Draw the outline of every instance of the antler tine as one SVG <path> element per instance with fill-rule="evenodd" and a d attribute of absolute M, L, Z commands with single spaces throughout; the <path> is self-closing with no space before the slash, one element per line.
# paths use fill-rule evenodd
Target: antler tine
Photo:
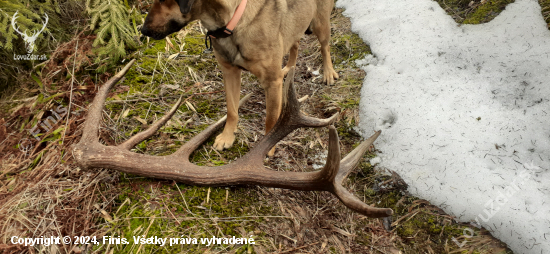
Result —
<path fill-rule="evenodd" d="M 328 153 L 325 165 L 321 171 L 322 178 L 329 182 L 333 182 L 340 168 L 341 158 L 340 148 L 338 135 L 335 127 L 332 124 L 329 128 L 329 136 L 328 149 Z"/>
<path fill-rule="evenodd" d="M 123 149 L 128 150 L 132 149 L 136 145 L 146 139 L 150 137 L 168 121 L 175 113 L 179 107 L 182 103 L 182 95 L 168 113 L 152 125 L 146 130 L 135 135 L 118 146 Z"/>
<path fill-rule="evenodd" d="M 304 115 L 300 110 L 300 106 L 301 104 L 297 98 L 294 83 L 295 67 L 291 67 L 287 75 L 287 78 L 283 86 L 283 109 L 280 117 L 281 121 L 279 122 L 285 122 L 289 119 L 293 125 L 294 124 L 298 125 L 301 127 L 324 127 L 334 123 L 339 113 L 337 113 L 327 119 L 320 119 Z"/>
<path fill-rule="evenodd" d="M 296 96 L 294 84 L 295 67 L 291 67 L 287 75 L 287 77 L 283 85 L 283 100 L 282 111 L 277 122 L 270 132 L 250 151 L 250 154 L 263 154 L 264 157 L 270 149 L 290 133 L 296 129 L 303 127 L 313 127 L 315 128 L 328 126 L 336 120 L 338 113 L 335 114 L 327 119 L 320 119 L 304 115 L 300 110 L 300 103 Z"/>
<path fill-rule="evenodd" d="M 374 134 L 366 140 L 364 141 L 344 158 L 341 162 L 341 168 L 337 177 L 341 183 L 349 174 L 359 163 L 362 157 L 369 148 L 380 135 L 381 131 L 379 130 Z"/>
<path fill-rule="evenodd" d="M 80 143 L 87 144 L 99 143 L 99 134 L 98 134 L 101 118 L 102 111 L 109 91 L 111 87 L 119 81 L 128 71 L 135 62 L 137 60 L 133 59 L 118 73 L 106 82 L 97 93 L 92 105 L 87 116 L 83 131 L 83 135 Z"/>
<path fill-rule="evenodd" d="M 393 214 L 393 210 L 390 208 L 378 208 L 367 205 L 352 194 L 340 184 L 335 184 L 332 193 L 337 196 L 340 201 L 347 207 L 351 209 L 368 217 L 375 218 L 389 217 Z"/>
<path fill-rule="evenodd" d="M 195 150 L 213 134 L 221 128 L 224 124 L 227 118 L 226 114 L 222 119 L 218 120 L 215 124 L 211 125 L 200 133 L 187 142 L 174 153 L 171 156 L 181 157 L 188 158 L 191 153 Z M 249 100 L 253 93 L 250 93 L 243 97 L 239 102 L 239 109 L 243 105 Z"/>
<path fill-rule="evenodd" d="M 341 161 L 339 142 L 337 131 L 334 126 L 329 126 L 329 148 L 326 165 L 321 172 L 322 179 L 327 180 L 332 183 L 332 189 L 329 191 L 338 197 L 344 205 L 353 210 L 369 217 L 377 218 L 390 216 L 393 214 L 393 210 L 388 208 L 376 208 L 368 205 L 361 201 L 346 189 L 343 186 L 343 181 L 347 176 L 355 167 L 372 142 L 368 144 L 370 140 L 374 141 L 378 135 L 374 138 L 370 138 L 353 151 Z M 367 149 L 362 149 L 365 145 Z"/>

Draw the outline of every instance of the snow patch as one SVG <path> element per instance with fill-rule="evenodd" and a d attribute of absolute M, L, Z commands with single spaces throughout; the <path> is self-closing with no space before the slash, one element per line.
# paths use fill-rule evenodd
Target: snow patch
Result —
<path fill-rule="evenodd" d="M 352 29 L 369 44 L 376 58 L 371 56 L 359 62 L 367 73 L 362 90 L 361 111 L 361 131 L 366 137 L 374 130 L 382 130 L 382 134 L 375 144 L 380 153 L 380 166 L 396 171 L 407 183 L 412 194 L 428 200 L 463 221 L 478 223 L 507 244 L 516 253 L 550 253 L 550 82 L 550 34 L 542 17 L 540 6 L 536 0 L 516 0 L 491 22 L 479 25 L 458 25 L 435 1 L 425 0 L 407 1 L 339 0 L 336 5 L 346 8 L 344 14 L 352 19 Z M 487 204 L 497 204 L 498 211 L 491 211 Z"/>
<path fill-rule="evenodd" d="M 377 157 L 370 159 L 370 161 L 369 161 L 372 166 L 373 164 L 373 166 L 382 162 L 382 159 L 380 157 Z"/>

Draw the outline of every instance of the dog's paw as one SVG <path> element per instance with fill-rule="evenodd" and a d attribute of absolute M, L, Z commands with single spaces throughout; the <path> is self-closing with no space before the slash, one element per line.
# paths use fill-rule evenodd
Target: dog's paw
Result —
<path fill-rule="evenodd" d="M 235 135 L 234 134 L 230 134 L 228 135 L 223 133 L 219 135 L 218 135 L 213 146 L 216 150 L 221 151 L 225 148 L 225 149 L 230 148 L 233 144 L 235 139 Z"/>
<path fill-rule="evenodd" d="M 325 69 L 324 72 L 323 82 L 327 84 L 328 85 L 332 85 L 335 83 L 335 79 L 338 79 L 339 77 L 339 76 L 334 69 L 330 68 L 331 69 Z"/>

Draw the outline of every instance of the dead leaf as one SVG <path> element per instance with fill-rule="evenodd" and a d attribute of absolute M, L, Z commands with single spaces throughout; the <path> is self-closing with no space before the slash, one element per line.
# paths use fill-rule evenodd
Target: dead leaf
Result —
<path fill-rule="evenodd" d="M 99 210 L 102 214 L 102 217 L 106 220 L 111 223 L 113 222 L 113 218 L 104 210 L 100 208 L 98 204 L 94 204 L 94 207 Z"/>
<path fill-rule="evenodd" d="M 321 246 L 321 249 L 319 251 L 325 250 L 323 249 L 326 247 L 328 243 L 327 241 L 324 241 Z"/>
<path fill-rule="evenodd" d="M 331 225 L 331 229 L 334 233 L 335 232 L 339 233 L 347 237 L 349 237 L 354 236 L 354 235 L 339 228 L 338 228 L 333 225 Z"/>
<path fill-rule="evenodd" d="M 46 111 L 42 110 L 35 116 L 35 120 L 36 118 L 39 122 L 41 120 L 45 112 Z"/>
<path fill-rule="evenodd" d="M 345 248 L 341 241 L 335 236 L 337 235 L 333 235 L 332 238 L 333 242 L 338 246 L 341 251 L 341 253 L 346 253 Z"/>
<path fill-rule="evenodd" d="M 130 109 L 126 109 L 121 116 L 122 118 L 126 118 L 130 112 Z"/>
<path fill-rule="evenodd" d="M 190 102 L 186 101 L 185 102 L 189 109 L 195 112 L 196 114 L 197 112 L 195 108 Z"/>
<path fill-rule="evenodd" d="M 324 148 L 322 149 L 326 149 L 326 146 L 322 141 L 318 132 L 315 133 L 318 143 L 319 141 L 319 144 Z"/>
<path fill-rule="evenodd" d="M 144 125 L 147 125 L 147 121 L 143 119 L 138 116 L 134 116 L 133 118 L 138 121 Z"/>
<path fill-rule="evenodd" d="M 12 114 L 12 116 L 18 111 L 26 105 L 24 104 L 22 104 L 18 106 L 12 109 L 11 108 Z"/>
<path fill-rule="evenodd" d="M 39 92 L 39 89 L 28 89 L 23 87 L 21 88 L 27 92 L 31 93 L 35 93 Z"/>
<path fill-rule="evenodd" d="M 76 245 L 73 249 L 73 252 L 77 254 L 83 253 L 82 252 L 82 250 L 77 246 Z"/>
<path fill-rule="evenodd" d="M 176 50 L 176 49 L 171 41 L 167 36 L 166 39 L 165 37 L 167 43 L 166 46 L 166 51 L 169 51 L 169 47 L 168 47 L 169 45 L 172 49 Z"/>
<path fill-rule="evenodd" d="M 168 58 L 168 60 L 172 60 L 178 57 L 179 55 L 179 53 L 177 53 L 170 55 Z"/>
<path fill-rule="evenodd" d="M 163 84 L 162 83 L 161 88 L 166 88 L 170 89 L 175 90 L 180 88 L 179 85 L 173 85 Z"/>

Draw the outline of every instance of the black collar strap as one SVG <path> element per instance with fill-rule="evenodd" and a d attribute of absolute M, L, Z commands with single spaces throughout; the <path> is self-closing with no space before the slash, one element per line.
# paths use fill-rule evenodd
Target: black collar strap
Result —
<path fill-rule="evenodd" d="M 208 31 L 205 37 L 205 45 L 207 49 L 207 51 L 212 51 L 212 38 L 226 38 L 232 35 L 233 33 L 233 31 L 229 29 L 224 26 L 225 27 L 222 27 L 213 31 Z"/>
<path fill-rule="evenodd" d="M 207 32 L 205 39 L 205 44 L 207 48 L 206 52 L 207 51 L 212 51 L 212 38 L 224 38 L 228 37 L 232 35 L 234 30 L 242 16 L 245 10 L 247 4 L 247 0 L 241 0 L 241 2 L 237 7 L 233 16 L 229 21 L 226 26 L 216 29 L 217 30 Z M 208 44 L 209 40 L 210 42 L 210 47 Z"/>

